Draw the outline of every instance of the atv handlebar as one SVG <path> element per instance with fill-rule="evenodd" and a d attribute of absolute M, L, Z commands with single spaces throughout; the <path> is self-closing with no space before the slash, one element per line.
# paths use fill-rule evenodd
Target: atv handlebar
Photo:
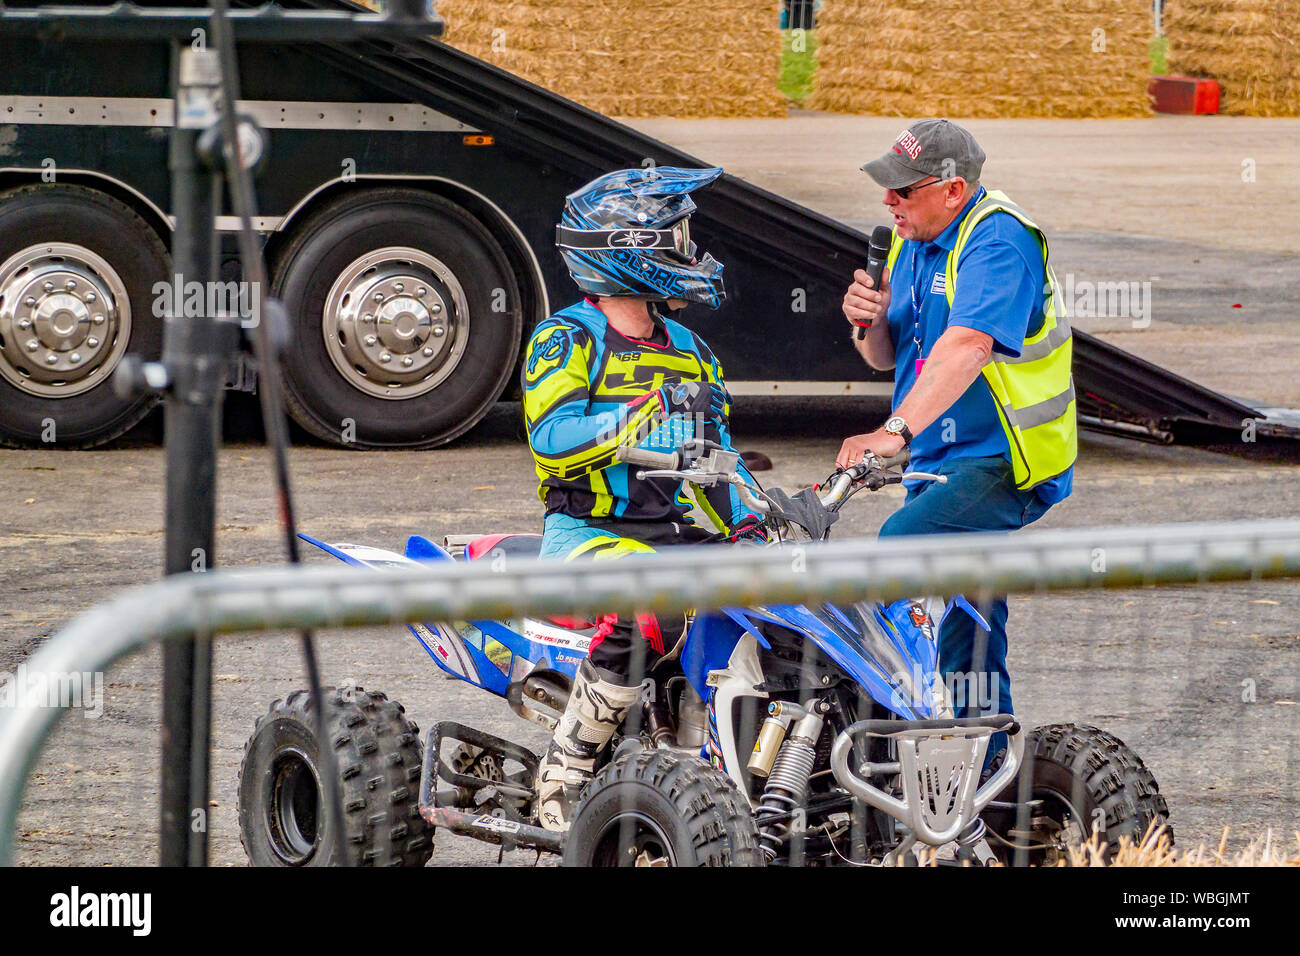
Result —
<path fill-rule="evenodd" d="M 910 451 L 905 448 L 898 454 L 891 457 L 878 457 L 868 451 L 861 462 L 846 469 L 837 469 L 825 482 L 826 492 L 818 497 L 829 510 L 838 506 L 863 484 L 872 490 L 877 490 L 887 484 L 892 484 L 911 479 L 930 480 L 946 484 L 946 477 L 926 472 L 915 472 L 892 473 L 889 469 L 906 465 L 910 458 Z"/>
<path fill-rule="evenodd" d="M 712 442 L 691 438 L 670 454 L 629 446 L 619 446 L 615 453 L 616 460 L 635 466 L 645 466 L 649 470 L 637 471 L 637 479 L 668 478 L 708 487 L 721 483 L 734 484 L 744 504 L 756 514 L 768 516 L 779 510 L 773 500 L 759 488 L 751 486 L 736 471 L 739 455 Z M 862 461 L 847 469 L 837 469 L 821 486 L 814 489 L 821 504 L 828 511 L 837 511 L 846 499 L 863 488 L 874 490 L 909 479 L 930 480 L 945 483 L 946 477 L 923 472 L 897 472 L 888 469 L 904 465 L 910 459 L 908 450 L 904 449 L 899 455 L 883 458 L 867 453 Z"/>

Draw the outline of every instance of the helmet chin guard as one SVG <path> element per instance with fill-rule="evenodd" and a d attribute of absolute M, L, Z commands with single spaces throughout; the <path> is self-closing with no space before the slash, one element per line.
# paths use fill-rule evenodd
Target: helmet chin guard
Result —
<path fill-rule="evenodd" d="M 687 221 L 697 207 L 688 193 L 714 182 L 723 172 L 722 168 L 690 169 L 671 167 L 623 169 L 602 175 L 567 197 L 561 223 L 557 227 L 557 245 L 575 282 L 583 292 L 596 296 L 636 296 L 658 301 L 680 299 L 717 308 L 726 297 L 722 264 L 707 253 L 696 259 Z"/>

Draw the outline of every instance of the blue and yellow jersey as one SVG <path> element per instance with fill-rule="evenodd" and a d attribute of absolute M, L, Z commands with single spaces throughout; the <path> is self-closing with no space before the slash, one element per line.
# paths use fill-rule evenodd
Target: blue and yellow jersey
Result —
<path fill-rule="evenodd" d="M 620 444 L 669 452 L 703 426 L 703 437 L 732 449 L 728 426 L 677 414 L 663 421 L 656 392 L 666 383 L 694 381 L 722 384 L 722 370 L 714 355 L 696 334 L 673 320 L 655 316 L 655 334 L 647 341 L 628 338 L 609 325 L 597 306 L 585 300 L 546 319 L 536 327 L 528 344 L 522 375 L 524 417 L 540 483 L 539 493 L 548 514 L 559 512 L 578 518 L 684 522 L 692 504 L 681 482 L 665 479 L 637 480 L 634 468 L 614 459 Z M 732 486 L 722 485 L 708 490 L 687 486 L 713 524 L 728 532 L 751 516 Z M 742 477 L 751 484 L 754 480 L 741 464 Z"/>

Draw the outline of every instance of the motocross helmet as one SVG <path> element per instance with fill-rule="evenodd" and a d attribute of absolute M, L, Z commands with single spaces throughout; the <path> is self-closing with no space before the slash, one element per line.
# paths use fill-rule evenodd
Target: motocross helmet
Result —
<path fill-rule="evenodd" d="M 696 247 L 690 239 L 688 218 L 697 208 L 688 193 L 713 182 L 724 172 L 721 168 L 693 169 L 670 167 L 621 169 L 599 177 L 566 197 L 562 219 L 556 230 L 556 243 L 576 284 L 586 293 L 597 296 L 645 296 L 657 300 L 683 299 L 717 308 L 726 296 L 722 277 L 723 265 L 707 253 L 695 263 Z"/>

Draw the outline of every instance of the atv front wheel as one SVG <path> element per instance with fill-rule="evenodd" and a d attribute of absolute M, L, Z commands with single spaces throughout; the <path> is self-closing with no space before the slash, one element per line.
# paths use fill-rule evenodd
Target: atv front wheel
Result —
<path fill-rule="evenodd" d="M 696 758 L 659 751 L 641 751 L 613 761 L 598 773 L 581 800 L 565 841 L 564 866 L 606 867 L 629 866 L 765 866 L 751 809 L 728 776 Z"/>
<path fill-rule="evenodd" d="M 254 866 L 424 866 L 433 852 L 432 830 L 419 814 L 418 802 L 421 762 L 417 725 L 406 717 L 403 706 L 381 694 L 350 686 L 325 692 L 327 727 L 333 749 L 344 817 L 345 846 L 339 848 L 323 789 L 320 749 L 311 694 L 301 690 L 273 703 L 268 713 L 259 719 L 245 749 L 238 780 L 238 813 L 241 841 Z"/>
<path fill-rule="evenodd" d="M 1056 724 L 1035 728 L 1026 740 L 1025 759 L 1032 769 L 1029 798 L 1035 802 L 1026 827 L 1015 810 L 989 810 L 983 817 L 997 838 L 989 843 L 1004 864 L 1016 863 L 1016 847 L 1024 847 L 1029 865 L 1070 865 L 1070 848 L 1079 848 L 1096 833 L 1105 845 L 1104 859 L 1109 863 L 1117 854 L 1121 841 L 1139 844 L 1152 828 L 1161 826 L 1172 843 L 1167 804 L 1153 776 L 1135 751 L 1114 735 L 1090 725 Z M 997 800 L 1015 804 L 1021 797 L 1020 780 L 1011 782 Z"/>

